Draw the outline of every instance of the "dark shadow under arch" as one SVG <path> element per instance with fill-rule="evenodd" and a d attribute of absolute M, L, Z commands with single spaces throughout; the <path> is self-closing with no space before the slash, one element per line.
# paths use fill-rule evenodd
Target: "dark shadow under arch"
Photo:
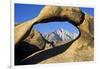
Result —
<path fill-rule="evenodd" d="M 17 62 L 19 63 L 15 65 L 25 65 L 36 64 L 42 61 L 57 55 L 62 53 L 67 50 L 70 46 L 75 40 L 74 40 L 70 42 L 60 46 L 46 50 L 40 52 L 27 59 L 23 61 Z M 33 54 L 34 54 L 34 53 L 33 52 Z"/>

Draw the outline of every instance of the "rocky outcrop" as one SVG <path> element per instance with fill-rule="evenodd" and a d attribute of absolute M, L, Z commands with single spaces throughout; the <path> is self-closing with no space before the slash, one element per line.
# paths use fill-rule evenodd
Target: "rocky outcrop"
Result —
<path fill-rule="evenodd" d="M 64 45 L 54 48 L 45 49 L 38 52 L 27 57 L 26 57 L 24 61 L 22 61 L 22 64 L 26 64 L 41 63 L 54 63 L 63 62 L 80 61 L 89 61 L 93 60 L 93 58 L 94 52 L 93 54 L 94 48 L 94 24 L 93 17 L 92 17 L 89 15 L 83 12 L 78 8 L 72 7 L 65 7 L 49 6 L 45 6 L 41 11 L 39 15 L 36 17 L 36 21 L 33 20 L 33 21 L 27 23 L 27 22 L 24 23 L 15 27 L 15 45 L 18 41 L 19 42 L 24 38 L 26 38 L 25 36 L 25 34 L 29 34 L 29 30 L 31 30 L 30 28 L 35 24 L 45 22 L 43 23 L 47 23 L 53 21 L 66 21 L 66 20 L 73 24 L 74 26 L 78 28 L 80 33 L 78 37 L 74 40 Z M 37 38 L 43 41 L 41 37 L 38 37 L 42 35 L 39 35 Z M 39 44 L 35 42 L 33 42 L 33 44 L 36 43 L 38 45 L 42 43 L 40 41 Z M 32 43 L 30 39 L 29 43 Z M 32 39 L 32 41 L 34 40 L 36 39 Z M 48 46 L 48 44 L 45 45 Z M 33 37 L 35 38 L 34 35 Z M 28 38 L 27 36 L 27 40 Z M 37 39 L 36 40 L 37 42 Z"/>
<path fill-rule="evenodd" d="M 36 21 L 36 19 L 33 19 L 19 24 L 16 24 L 14 28 L 14 39 L 15 37 L 14 41 L 15 47 L 16 45 L 16 44 L 25 39 L 29 34 L 33 26 L 33 25 Z"/>
<path fill-rule="evenodd" d="M 60 21 L 67 21 L 65 20 L 70 21 L 76 24 L 80 24 L 82 21 L 84 17 L 84 15 L 82 11 L 77 7 L 78 8 L 74 7 L 67 7 L 61 6 L 63 7 L 57 6 L 45 6 L 41 11 L 37 18 L 38 22 L 44 22 L 57 21 L 55 20 Z M 51 9 L 50 11 L 48 10 Z M 46 13 L 47 12 L 49 13 Z"/>
<path fill-rule="evenodd" d="M 31 32 L 25 40 L 27 42 L 32 45 L 34 45 L 38 47 L 39 49 L 43 49 L 44 48 L 46 43 L 41 34 L 39 34 L 41 33 L 35 30 L 32 30 Z"/>

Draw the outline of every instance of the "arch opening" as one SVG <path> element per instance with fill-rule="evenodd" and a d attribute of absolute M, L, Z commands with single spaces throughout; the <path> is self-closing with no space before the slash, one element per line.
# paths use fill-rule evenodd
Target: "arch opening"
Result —
<path fill-rule="evenodd" d="M 71 23 L 67 21 L 61 21 L 63 22 L 56 21 L 52 22 L 44 23 L 40 24 L 42 23 L 34 25 L 33 28 L 34 29 L 40 32 L 46 41 L 54 45 L 55 46 L 62 45 L 74 40 L 78 38 L 80 33 L 78 28 Z"/>

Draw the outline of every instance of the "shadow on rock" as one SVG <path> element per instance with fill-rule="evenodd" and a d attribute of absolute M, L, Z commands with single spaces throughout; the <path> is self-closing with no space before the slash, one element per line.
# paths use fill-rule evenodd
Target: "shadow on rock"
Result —
<path fill-rule="evenodd" d="M 24 41 L 22 41 L 18 44 L 17 45 L 16 47 L 15 45 L 15 65 L 20 64 L 20 62 L 21 60 L 35 52 L 39 51 L 40 49 L 37 47 L 28 43 Z"/>
<path fill-rule="evenodd" d="M 42 61 L 50 58 L 60 54 L 67 50 L 69 47 L 73 42 L 73 41 L 70 42 L 63 45 L 59 46 L 46 50 L 44 50 L 40 52 L 25 60 L 19 64 L 17 65 L 25 65 L 36 64 Z"/>

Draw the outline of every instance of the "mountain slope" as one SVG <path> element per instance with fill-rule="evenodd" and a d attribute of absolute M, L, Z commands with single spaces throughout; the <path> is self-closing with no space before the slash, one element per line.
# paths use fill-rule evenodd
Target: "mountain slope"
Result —
<path fill-rule="evenodd" d="M 44 37 L 47 41 L 55 43 L 54 44 L 54 45 L 58 44 L 62 42 L 63 43 L 67 43 L 74 39 L 78 36 L 78 33 L 72 33 L 68 31 L 63 29 L 63 28 L 57 30 L 56 31 L 45 34 Z"/>

